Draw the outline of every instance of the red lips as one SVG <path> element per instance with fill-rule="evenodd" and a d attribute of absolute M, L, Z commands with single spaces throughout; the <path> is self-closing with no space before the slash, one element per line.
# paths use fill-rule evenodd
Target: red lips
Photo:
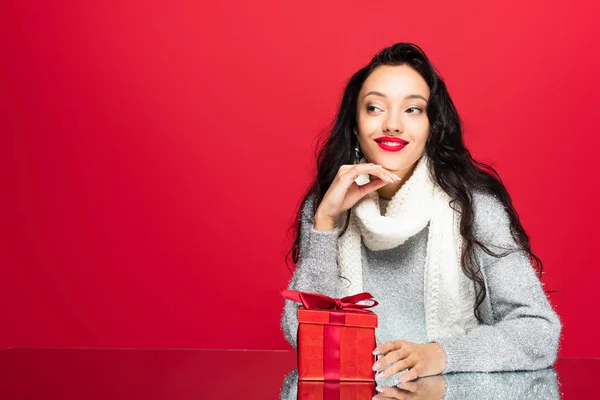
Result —
<path fill-rule="evenodd" d="M 385 151 L 390 152 L 396 152 L 402 150 L 409 142 L 398 138 L 385 136 L 375 139 L 376 143 L 377 142 L 379 147 Z M 384 142 L 393 143 L 398 143 L 394 145 L 389 144 L 385 144 Z"/>
<path fill-rule="evenodd" d="M 374 139 L 375 141 L 380 143 L 383 142 L 391 142 L 403 144 L 408 144 L 408 142 L 404 140 L 394 137 L 382 136 L 384 137 L 381 137 Z"/>

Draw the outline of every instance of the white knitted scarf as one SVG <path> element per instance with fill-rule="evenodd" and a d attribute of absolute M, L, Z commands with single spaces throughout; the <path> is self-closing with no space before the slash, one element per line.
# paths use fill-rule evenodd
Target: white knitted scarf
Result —
<path fill-rule="evenodd" d="M 395 248 L 420 231 L 430 222 L 424 274 L 424 299 L 427 334 L 430 341 L 444 337 L 464 334 L 478 323 L 473 314 L 475 297 L 471 282 L 463 273 L 460 264 L 460 251 L 462 247 L 462 238 L 459 232 L 460 215 L 449 206 L 450 198 L 431 178 L 428 158 L 425 152 L 418 162 L 412 175 L 402 186 L 389 202 L 384 216 L 380 214 L 379 197 L 377 190 L 369 193 L 353 206 L 349 223 L 346 232 L 338 239 L 337 257 L 340 274 L 349 279 L 351 283 L 345 295 L 355 294 L 363 291 L 361 238 L 366 247 L 374 251 Z M 369 182 L 369 176 L 365 174 L 359 176 L 355 181 L 359 186 Z M 365 162 L 364 157 L 360 162 Z"/>

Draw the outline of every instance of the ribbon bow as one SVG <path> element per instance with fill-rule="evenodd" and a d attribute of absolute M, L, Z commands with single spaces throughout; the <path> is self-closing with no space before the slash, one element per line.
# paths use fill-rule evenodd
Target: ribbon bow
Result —
<path fill-rule="evenodd" d="M 358 311 L 367 311 L 365 309 L 378 305 L 378 303 L 370 293 L 364 292 L 341 298 L 333 298 L 322 294 L 296 291 L 292 290 L 284 290 L 282 293 L 283 297 L 301 303 L 307 309 L 334 309 L 339 310 L 350 309 Z M 371 302 L 371 304 L 357 304 L 357 302 L 366 300 Z"/>

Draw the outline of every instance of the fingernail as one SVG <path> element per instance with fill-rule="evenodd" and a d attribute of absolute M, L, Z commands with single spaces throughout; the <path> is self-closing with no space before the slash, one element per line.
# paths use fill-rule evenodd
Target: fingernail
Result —
<path fill-rule="evenodd" d="M 385 387 L 379 386 L 377 386 L 376 389 L 379 393 L 385 393 L 386 390 Z"/>
<path fill-rule="evenodd" d="M 401 180 L 401 179 L 398 175 L 394 174 L 393 175 L 397 180 Z"/>
<path fill-rule="evenodd" d="M 381 363 L 380 362 L 376 362 L 373 366 L 372 368 L 374 371 L 378 371 L 381 367 Z"/>
<path fill-rule="evenodd" d="M 396 386 L 401 389 L 404 389 L 405 387 L 404 383 L 398 383 Z"/>
<path fill-rule="evenodd" d="M 373 355 L 377 355 L 381 354 L 381 350 L 378 348 L 376 348 L 372 353 Z"/>
<path fill-rule="evenodd" d="M 387 372 L 387 370 L 383 370 L 379 372 L 378 372 L 375 376 L 376 379 L 380 379 L 385 377 Z"/>

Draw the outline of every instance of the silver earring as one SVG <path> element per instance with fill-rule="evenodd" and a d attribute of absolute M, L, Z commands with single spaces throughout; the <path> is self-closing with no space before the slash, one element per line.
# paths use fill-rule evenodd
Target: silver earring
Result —
<path fill-rule="evenodd" d="M 360 147 L 359 142 L 357 142 L 355 148 L 355 160 L 354 164 L 358 164 L 360 161 Z"/>

